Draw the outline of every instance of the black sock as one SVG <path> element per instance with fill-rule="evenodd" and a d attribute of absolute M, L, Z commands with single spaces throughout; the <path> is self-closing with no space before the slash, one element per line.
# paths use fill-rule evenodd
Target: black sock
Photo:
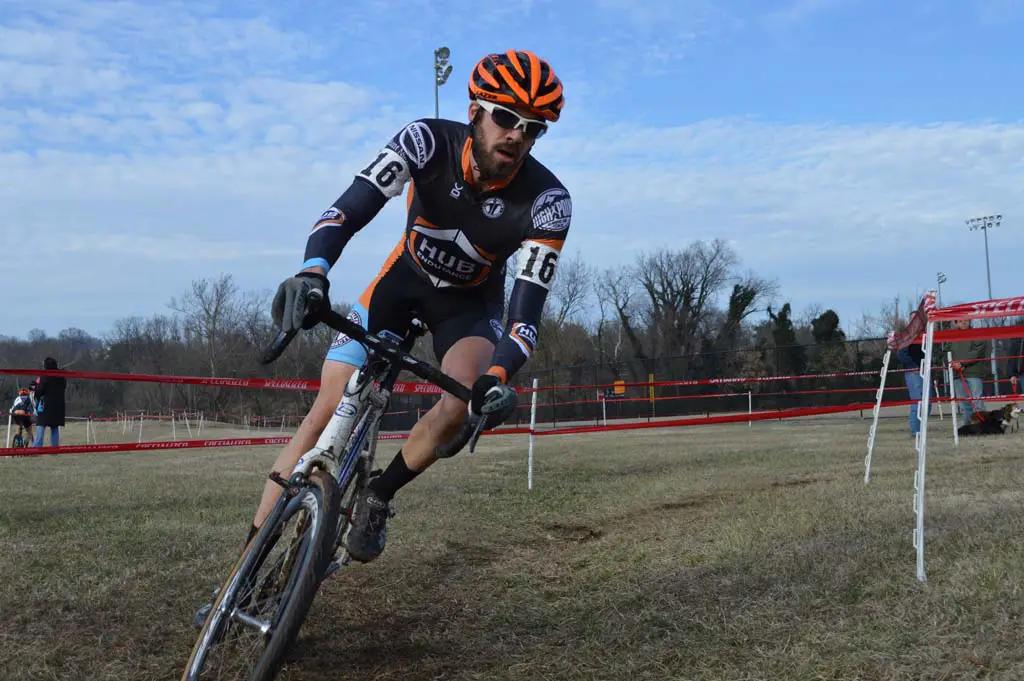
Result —
<path fill-rule="evenodd" d="M 407 467 L 401 449 L 381 475 L 372 479 L 368 485 L 377 497 L 386 502 L 390 502 L 396 492 L 419 475 L 419 471 L 412 471 Z"/>

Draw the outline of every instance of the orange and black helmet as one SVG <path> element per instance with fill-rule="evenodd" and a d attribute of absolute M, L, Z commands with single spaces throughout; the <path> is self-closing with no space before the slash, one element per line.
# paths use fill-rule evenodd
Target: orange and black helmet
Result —
<path fill-rule="evenodd" d="M 19 396 L 28 396 L 31 392 L 27 389 L 23 388 L 19 390 Z"/>
<path fill-rule="evenodd" d="M 558 121 L 564 102 L 562 85 L 549 63 L 530 51 L 509 50 L 504 53 L 490 54 L 481 59 L 472 71 L 469 82 L 469 99 L 481 99 L 499 104 L 522 108 L 548 121 Z"/>

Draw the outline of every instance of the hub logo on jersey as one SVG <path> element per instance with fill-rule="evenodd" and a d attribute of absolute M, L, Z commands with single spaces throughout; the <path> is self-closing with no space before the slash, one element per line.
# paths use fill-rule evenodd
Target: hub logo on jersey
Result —
<path fill-rule="evenodd" d="M 532 217 L 534 228 L 540 230 L 558 232 L 566 229 L 570 226 L 572 208 L 570 196 L 566 190 L 561 188 L 554 188 L 545 191 L 539 195 L 532 205 Z"/>
<path fill-rule="evenodd" d="M 496 218 L 501 216 L 505 209 L 505 202 L 499 197 L 489 197 L 482 202 L 482 211 L 484 215 L 490 218 Z"/>
<path fill-rule="evenodd" d="M 511 326 L 510 338 L 515 342 L 526 357 L 529 358 L 535 348 L 537 340 L 537 330 L 535 326 L 520 322 L 516 322 Z"/>
<path fill-rule="evenodd" d="M 417 168 L 423 169 L 432 156 L 436 146 L 434 137 L 429 127 L 424 123 L 417 121 L 408 125 L 399 135 L 398 139 L 400 147 L 405 153 L 409 160 L 416 164 Z"/>
<path fill-rule="evenodd" d="M 409 234 L 408 241 L 409 250 L 422 271 L 427 274 L 436 287 L 455 286 L 474 286 L 486 279 L 495 258 L 476 249 L 461 230 L 453 229 L 440 229 L 417 222 Z"/>

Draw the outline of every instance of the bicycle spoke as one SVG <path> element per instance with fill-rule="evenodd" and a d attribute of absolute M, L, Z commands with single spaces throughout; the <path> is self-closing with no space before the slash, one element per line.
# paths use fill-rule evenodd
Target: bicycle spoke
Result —
<path fill-rule="evenodd" d="M 208 650 L 201 679 L 241 681 L 248 678 L 260 660 L 267 644 L 274 632 L 284 601 L 284 595 L 292 586 L 292 571 L 301 555 L 308 547 L 308 533 L 312 526 L 309 511 L 301 506 L 286 522 L 281 534 L 277 537 L 255 573 L 249 579 L 249 584 L 241 584 L 233 606 L 226 615 L 219 640 Z"/>

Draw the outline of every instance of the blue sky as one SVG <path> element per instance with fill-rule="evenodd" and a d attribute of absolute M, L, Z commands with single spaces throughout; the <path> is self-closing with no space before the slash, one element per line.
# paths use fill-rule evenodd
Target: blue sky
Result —
<path fill-rule="evenodd" d="M 1024 194 L 1024 99 L 1018 86 L 1024 59 L 1024 3 L 1019 0 L 889 0 L 593 0 L 506 0 L 500 3 L 393 0 L 274 2 L 4 0 L 0 23 L 0 233 L 8 247 L 2 266 L 8 283 L 25 278 L 24 295 L 7 297 L 0 333 L 23 336 L 34 327 L 53 333 L 71 325 L 101 335 L 120 317 L 161 312 L 197 278 L 232 273 L 242 289 L 271 290 L 300 264 L 308 228 L 380 146 L 407 121 L 433 114 L 432 50 L 448 44 L 455 70 L 441 92 L 441 116 L 465 119 L 467 72 L 482 54 L 511 47 L 533 49 L 551 61 L 566 86 L 563 120 L 536 146 L 535 155 L 561 177 L 573 194 L 574 222 L 566 248 L 600 268 L 623 264 L 643 250 L 720 237 L 732 242 L 747 268 L 776 279 L 797 313 L 814 305 L 836 308 L 847 327 L 897 294 L 917 299 L 944 270 L 946 302 L 986 299 L 983 241 L 963 220 L 997 211 L 1006 217 L 990 237 L 994 296 L 1019 295 Z M 401 201 L 394 201 L 349 246 L 331 276 L 333 297 L 353 299 L 373 276 L 402 229 Z"/>

